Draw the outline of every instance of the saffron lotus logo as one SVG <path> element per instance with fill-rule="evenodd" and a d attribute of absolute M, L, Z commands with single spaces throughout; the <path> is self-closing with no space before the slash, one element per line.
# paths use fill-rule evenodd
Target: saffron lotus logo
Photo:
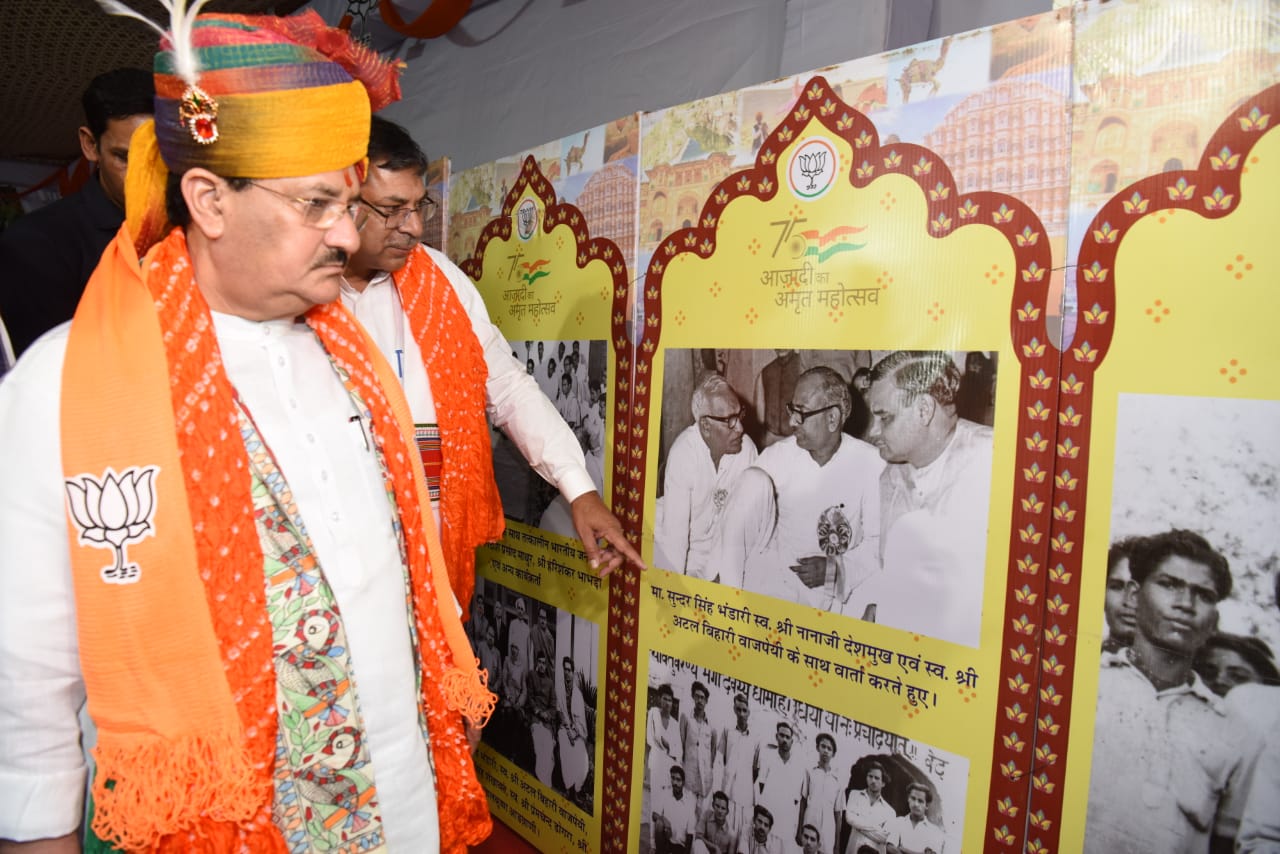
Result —
<path fill-rule="evenodd" d="M 793 149 L 787 169 L 788 188 L 799 198 L 808 201 L 815 200 L 825 195 L 835 183 L 836 176 L 839 172 L 838 156 L 834 145 L 823 137 L 812 137 Z"/>
<path fill-rule="evenodd" d="M 100 479 L 86 473 L 64 481 L 70 514 L 79 531 L 79 543 L 114 551 L 114 562 L 100 570 L 101 579 L 106 583 L 125 584 L 138 582 L 141 567 L 127 562 L 126 545 L 154 535 L 152 520 L 156 506 L 154 480 L 159 466 L 132 467 L 118 475 L 109 467 Z"/>

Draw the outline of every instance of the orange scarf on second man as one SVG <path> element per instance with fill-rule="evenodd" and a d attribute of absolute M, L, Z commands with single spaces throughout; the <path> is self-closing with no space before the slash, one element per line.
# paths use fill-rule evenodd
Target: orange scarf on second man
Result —
<path fill-rule="evenodd" d="M 424 361 L 440 429 L 442 455 L 440 505 L 442 547 L 453 590 L 467 618 L 475 583 L 475 548 L 501 537 L 505 524 L 500 496 L 494 479 L 489 431 L 485 417 L 487 366 L 482 348 L 474 333 L 470 319 L 447 278 L 420 244 L 410 255 L 406 266 L 393 275 L 405 314 Z"/>
<path fill-rule="evenodd" d="M 70 329 L 62 385 L 62 445 L 81 664 L 91 716 L 98 727 L 93 828 L 98 837 L 128 851 L 285 852 L 286 846 L 270 818 L 277 721 L 271 634 L 262 579 L 263 558 L 252 506 L 248 460 L 207 304 L 196 285 L 183 231 L 176 228 L 139 263 L 126 229 L 121 229 L 90 281 Z M 484 793 L 476 778 L 462 715 L 481 725 L 494 706 L 449 596 L 441 595 L 447 579 L 419 457 L 412 449 L 409 411 L 394 375 L 359 325 L 337 303 L 313 308 L 306 318 L 336 363 L 347 371 L 372 412 L 373 433 L 382 448 L 402 521 L 423 678 L 423 702 L 436 778 L 442 851 L 454 854 L 484 839 L 491 827 Z"/>

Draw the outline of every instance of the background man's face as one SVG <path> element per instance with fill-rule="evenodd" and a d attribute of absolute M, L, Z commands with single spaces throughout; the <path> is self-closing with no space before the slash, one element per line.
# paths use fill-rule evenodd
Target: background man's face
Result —
<path fill-rule="evenodd" d="M 757 813 L 753 817 L 752 828 L 755 839 L 759 842 L 765 842 L 771 829 L 772 821 L 765 816 Z"/>
<path fill-rule="evenodd" d="M 1137 589 L 1136 612 L 1138 632 L 1154 646 L 1190 657 L 1202 646 L 1217 626 L 1217 591 L 1210 569 L 1202 563 L 1177 555 L 1166 558 Z"/>
<path fill-rule="evenodd" d="M 706 694 L 701 691 L 693 691 L 692 696 L 695 710 L 700 711 L 704 709 L 708 698 Z"/>
<path fill-rule="evenodd" d="M 723 824 L 727 817 L 728 809 L 728 805 L 727 800 L 720 798 L 713 798 L 712 807 L 716 823 Z"/>
<path fill-rule="evenodd" d="M 839 430 L 839 410 L 833 408 L 811 416 L 803 421 L 792 417 L 790 422 L 794 427 L 794 436 L 799 447 L 807 451 L 822 450 L 831 444 L 834 436 Z M 797 383 L 792 396 L 792 405 L 799 409 L 810 412 L 825 408 L 833 403 L 823 392 L 819 381 L 816 377 L 804 376 Z"/>
<path fill-rule="evenodd" d="M 872 768 L 866 773 L 866 787 L 868 792 L 875 796 L 879 796 L 883 788 L 883 778 L 879 769 Z"/>
<path fill-rule="evenodd" d="M 573 673 L 573 668 L 571 662 L 562 662 L 562 668 L 564 675 L 567 680 L 571 681 Z"/>
<path fill-rule="evenodd" d="M 710 418 L 700 419 L 700 432 L 713 456 L 732 455 L 741 452 L 744 430 L 741 421 L 742 405 L 732 392 L 725 391 L 711 396 L 708 402 L 708 415 L 719 417 L 740 416 L 732 425 Z"/>
<path fill-rule="evenodd" d="M 660 706 L 662 711 L 669 714 L 671 710 L 673 702 L 673 698 L 669 695 L 664 693 L 659 695 Z"/>
<path fill-rule="evenodd" d="M 81 149 L 86 159 L 97 166 L 103 190 L 110 200 L 123 210 L 125 204 L 124 187 L 131 137 L 136 128 L 153 117 L 145 113 L 125 117 L 108 119 L 101 135 L 94 138 L 87 127 L 81 128 Z"/>
<path fill-rule="evenodd" d="M 734 703 L 734 712 L 737 720 L 740 725 L 745 725 L 749 716 L 749 707 L 747 701 L 741 698 L 735 698 Z"/>
<path fill-rule="evenodd" d="M 674 772 L 670 774 L 670 779 L 672 792 L 677 798 L 683 793 L 684 780 L 684 775 Z"/>
<path fill-rule="evenodd" d="M 873 382 L 867 394 L 867 402 L 874 418 L 868 432 L 867 440 L 876 445 L 883 459 L 895 463 L 906 462 L 922 441 L 925 426 L 920 419 L 909 394 L 898 389 L 888 378 Z"/>
<path fill-rule="evenodd" d="M 924 817 L 927 809 L 927 799 L 923 792 L 916 790 L 911 790 L 908 795 L 908 805 L 910 814 L 917 819 Z"/>
<path fill-rule="evenodd" d="M 779 727 L 776 731 L 776 742 L 780 753 L 785 756 L 789 753 L 793 740 L 793 733 L 788 727 Z"/>
<path fill-rule="evenodd" d="M 817 750 L 821 759 L 829 762 L 834 754 L 834 750 L 830 742 L 824 738 L 819 741 L 817 745 Z"/>
<path fill-rule="evenodd" d="M 802 837 L 803 851 L 807 854 L 815 854 L 818 850 L 819 841 L 817 832 L 811 828 L 804 828 L 802 831 Z"/>
<path fill-rule="evenodd" d="M 1233 649 L 1216 647 L 1201 655 L 1195 667 L 1196 671 L 1211 689 L 1220 696 L 1224 696 L 1237 685 L 1258 682 L 1262 677 L 1250 662 Z"/>
<path fill-rule="evenodd" d="M 369 269 L 394 273 L 404 266 L 413 248 L 420 242 L 424 222 L 416 213 L 397 228 L 387 228 L 384 218 L 365 209 L 361 214 L 366 218 L 360 233 L 360 249 L 352 259 L 352 267 L 357 270 Z M 371 164 L 361 190 L 361 198 L 384 211 L 400 208 L 417 206 L 428 195 L 422 178 L 411 169 L 392 171 Z"/>
<path fill-rule="evenodd" d="M 1126 643 L 1132 639 L 1136 626 L 1134 598 L 1129 588 L 1131 578 L 1128 557 L 1117 561 L 1108 577 L 1104 597 L 1104 613 L 1111 637 Z"/>

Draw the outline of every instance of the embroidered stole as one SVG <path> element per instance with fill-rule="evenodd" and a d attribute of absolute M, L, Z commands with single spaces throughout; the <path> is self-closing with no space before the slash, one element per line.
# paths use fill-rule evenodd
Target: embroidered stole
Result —
<path fill-rule="evenodd" d="M 452 587 L 467 619 L 474 588 L 475 548 L 500 537 L 504 528 L 502 506 L 493 473 L 490 436 L 485 416 L 485 399 L 488 371 L 485 356 L 468 317 L 450 282 L 422 246 L 416 246 L 403 269 L 393 275 L 402 306 L 423 359 L 439 424 L 441 541 Z"/>
<path fill-rule="evenodd" d="M 71 324 L 62 387 L 62 443 L 81 661 L 91 714 L 100 731 L 93 793 L 95 834 L 127 850 L 284 852 L 287 848 L 272 821 L 272 787 L 277 728 L 272 640 L 263 588 L 243 580 L 263 571 L 247 455 L 239 430 L 233 391 L 225 375 L 207 304 L 195 283 L 183 231 L 175 228 L 140 264 L 124 229 L 108 247 Z M 374 437 L 384 455 L 403 533 L 422 677 L 421 703 L 429 722 L 443 852 L 461 852 L 485 837 L 491 824 L 471 760 L 461 716 L 483 722 L 496 699 L 486 688 L 449 597 L 437 594 L 448 582 L 418 458 L 411 450 L 412 423 L 394 376 L 358 324 L 339 305 L 313 307 L 306 317 L 335 363 L 369 406 Z M 128 429 L 102 429 L 127 420 Z"/>

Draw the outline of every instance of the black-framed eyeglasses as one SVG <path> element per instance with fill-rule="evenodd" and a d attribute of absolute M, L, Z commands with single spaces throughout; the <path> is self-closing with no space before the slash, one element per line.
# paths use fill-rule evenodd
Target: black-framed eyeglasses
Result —
<path fill-rule="evenodd" d="M 339 222 L 345 214 L 355 222 L 358 210 L 357 202 L 345 203 L 336 199 L 294 197 L 253 181 L 248 181 L 249 185 L 261 189 L 274 195 L 291 204 L 301 212 L 304 224 L 310 227 L 323 230 L 331 228 Z"/>
<path fill-rule="evenodd" d="M 717 416 L 708 414 L 703 416 L 704 417 L 717 422 L 732 430 L 743 425 L 743 420 L 744 410 L 740 409 L 738 412 L 725 416 Z"/>
<path fill-rule="evenodd" d="M 798 423 L 803 424 L 811 417 L 815 416 L 828 410 L 838 408 L 838 404 L 831 404 L 818 409 L 810 410 L 803 409 L 789 402 L 784 405 L 790 419 L 798 421 Z"/>
<path fill-rule="evenodd" d="M 370 211 L 378 215 L 383 221 L 386 228 L 391 229 L 397 229 L 404 225 L 412 215 L 416 214 L 424 225 L 431 215 L 436 203 L 429 196 L 425 196 L 416 205 L 385 209 L 362 198 L 358 199 L 358 203 L 364 206 Z"/>

